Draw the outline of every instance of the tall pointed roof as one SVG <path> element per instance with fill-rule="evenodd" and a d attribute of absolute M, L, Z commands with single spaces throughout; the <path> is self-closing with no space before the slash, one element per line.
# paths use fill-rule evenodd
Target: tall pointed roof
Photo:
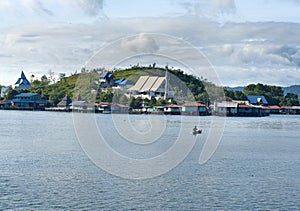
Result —
<path fill-rule="evenodd" d="M 21 73 L 21 77 L 19 78 L 15 84 L 15 89 L 27 89 L 31 88 L 30 82 L 28 81 L 23 71 Z"/>
<path fill-rule="evenodd" d="M 57 105 L 59 107 L 65 107 L 69 105 L 72 101 L 70 97 L 66 95 Z"/>
<path fill-rule="evenodd" d="M 83 101 L 83 100 L 80 95 L 79 93 L 74 99 L 71 100 L 74 101 Z"/>

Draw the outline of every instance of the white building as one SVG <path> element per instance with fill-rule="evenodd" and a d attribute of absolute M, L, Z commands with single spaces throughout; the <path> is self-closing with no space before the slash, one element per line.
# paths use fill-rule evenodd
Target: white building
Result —
<path fill-rule="evenodd" d="M 167 97 L 174 96 L 175 93 L 168 84 L 166 79 L 168 77 L 148 76 L 141 76 L 135 84 L 135 85 L 128 89 L 129 94 L 134 96 L 135 97 L 140 97 L 144 99 L 146 98 L 150 99 L 151 97 L 160 98 L 164 97 L 166 99 Z"/>

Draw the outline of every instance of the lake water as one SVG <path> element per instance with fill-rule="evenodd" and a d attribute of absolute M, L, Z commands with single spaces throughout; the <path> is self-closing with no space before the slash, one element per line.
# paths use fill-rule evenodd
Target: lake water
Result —
<path fill-rule="evenodd" d="M 212 157 L 203 165 L 199 165 L 199 156 L 210 130 L 212 117 L 152 116 L 141 115 L 137 116 L 115 115 L 123 121 L 124 127 L 130 123 L 143 135 L 144 129 L 154 127 L 149 124 L 149 117 L 154 122 L 166 122 L 167 127 L 162 125 L 164 134 L 157 139 L 159 143 L 145 143 L 141 146 L 127 142 L 116 142 L 117 136 L 111 115 L 95 115 L 95 121 L 98 126 L 105 128 L 104 137 L 117 152 L 138 159 L 144 159 L 158 156 L 171 146 L 180 129 L 191 126 L 198 121 L 203 133 L 197 136 L 195 144 L 191 151 L 183 161 L 173 169 L 159 176 L 147 179 L 126 179 L 109 173 L 93 163 L 82 147 L 82 143 L 78 141 L 74 124 L 73 114 L 69 113 L 14 111 L 6 111 L 0 110 L 0 210 L 7 209 L 44 210 L 127 210 L 131 209 L 142 210 L 197 210 L 201 209 L 224 210 L 243 210 L 247 209 L 262 210 L 276 209 L 283 210 L 300 210 L 300 116 L 272 116 L 260 118 L 227 118 L 221 141 Z M 187 142 L 193 136 L 185 134 Z M 119 125 L 119 131 L 123 128 Z"/>

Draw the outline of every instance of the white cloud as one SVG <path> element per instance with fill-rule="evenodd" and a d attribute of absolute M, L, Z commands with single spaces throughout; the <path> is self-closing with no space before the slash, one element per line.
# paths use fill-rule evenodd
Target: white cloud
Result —
<path fill-rule="evenodd" d="M 7 9 L 12 7 L 13 5 L 13 1 L 9 0 L 1 0 L 0 3 L 0 9 Z"/>
<path fill-rule="evenodd" d="M 21 68 L 26 72 L 33 73 L 37 72 L 46 74 L 49 69 L 57 73 L 62 72 L 71 73 L 79 69 L 102 47 L 121 38 L 139 34 L 133 39 L 122 40 L 122 47 L 129 51 L 141 51 L 151 53 L 173 51 L 175 58 L 181 57 L 185 61 L 193 66 L 197 65 L 201 66 L 201 62 L 194 59 L 191 55 L 185 54 L 185 47 L 199 49 L 205 54 L 217 71 L 221 80 L 225 85 L 236 84 L 241 85 L 250 81 L 274 83 L 281 84 L 300 83 L 299 67 L 300 63 L 300 24 L 280 23 L 251 23 L 227 24 L 220 28 L 213 22 L 202 21 L 191 16 L 189 17 L 167 18 L 115 19 L 95 24 L 42 24 L 18 26 L 2 32 L 0 38 L 1 47 L 0 52 L 0 84 L 13 83 Z M 174 42 L 159 42 L 143 33 L 161 33 L 183 39 L 192 45 L 179 46 Z"/>
<path fill-rule="evenodd" d="M 135 52 L 141 52 L 141 51 L 145 53 L 155 53 L 159 48 L 159 47 L 155 41 L 155 40 L 147 36 L 146 37 L 143 33 L 135 37 L 130 37 L 123 40 L 122 39 L 121 47 L 125 49 L 125 50 L 129 50 Z"/>
<path fill-rule="evenodd" d="M 178 2 L 187 12 L 187 14 L 191 14 L 201 18 L 207 19 L 219 22 L 219 23 L 223 24 L 232 18 L 231 16 L 235 15 L 236 11 L 236 7 L 235 2 L 234 0 L 178 0 Z"/>
<path fill-rule="evenodd" d="M 210 0 L 212 1 L 208 1 L 211 5 L 212 7 L 217 9 L 221 11 L 221 12 L 230 13 L 235 12 L 236 8 L 234 0 Z"/>
<path fill-rule="evenodd" d="M 54 15 L 52 11 L 46 8 L 40 0 L 21 0 L 22 4 L 29 9 L 30 9 L 39 14 L 46 14 L 52 16 Z"/>
<path fill-rule="evenodd" d="M 104 17 L 105 15 L 103 11 L 103 6 L 104 0 L 55 0 L 51 1 L 31 0 L 0 0 L 0 9 L 4 10 L 9 9 L 12 11 L 21 12 L 21 13 L 32 12 L 37 15 L 56 16 L 61 16 L 60 12 L 67 12 L 70 10 L 75 10 L 80 11 L 84 14 L 88 16 L 99 16 Z M 65 8 L 62 10 L 58 10 L 57 6 L 62 6 Z"/>

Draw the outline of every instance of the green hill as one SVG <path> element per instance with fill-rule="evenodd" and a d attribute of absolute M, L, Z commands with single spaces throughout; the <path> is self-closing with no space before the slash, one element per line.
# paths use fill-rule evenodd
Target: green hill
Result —
<path fill-rule="evenodd" d="M 118 90 L 108 89 L 103 92 L 99 87 L 99 75 L 106 70 L 98 68 L 100 69 L 88 70 L 83 69 L 81 73 L 75 73 L 68 77 L 61 75 L 60 80 L 54 83 L 51 77 L 42 76 L 40 80 L 37 79 L 31 82 L 31 88 L 24 92 L 38 93 L 50 102 L 54 107 L 58 103 L 67 95 L 74 99 L 79 93 L 82 98 L 88 101 L 112 101 L 113 96 L 117 96 L 123 94 Z M 166 71 L 168 71 L 169 82 L 179 98 L 186 98 L 206 104 L 225 94 L 222 87 L 218 87 L 204 79 L 199 78 L 185 73 L 179 69 L 170 69 L 167 67 L 155 67 L 155 65 L 151 65 L 147 67 L 143 66 L 133 66 L 129 68 L 121 69 L 110 71 L 114 76 L 114 80 L 125 78 L 135 83 L 139 78 L 141 76 L 158 76 L 162 77 L 166 75 Z M 11 90 L 9 92 L 9 99 L 12 99 L 17 93 L 25 91 L 19 90 Z"/>

